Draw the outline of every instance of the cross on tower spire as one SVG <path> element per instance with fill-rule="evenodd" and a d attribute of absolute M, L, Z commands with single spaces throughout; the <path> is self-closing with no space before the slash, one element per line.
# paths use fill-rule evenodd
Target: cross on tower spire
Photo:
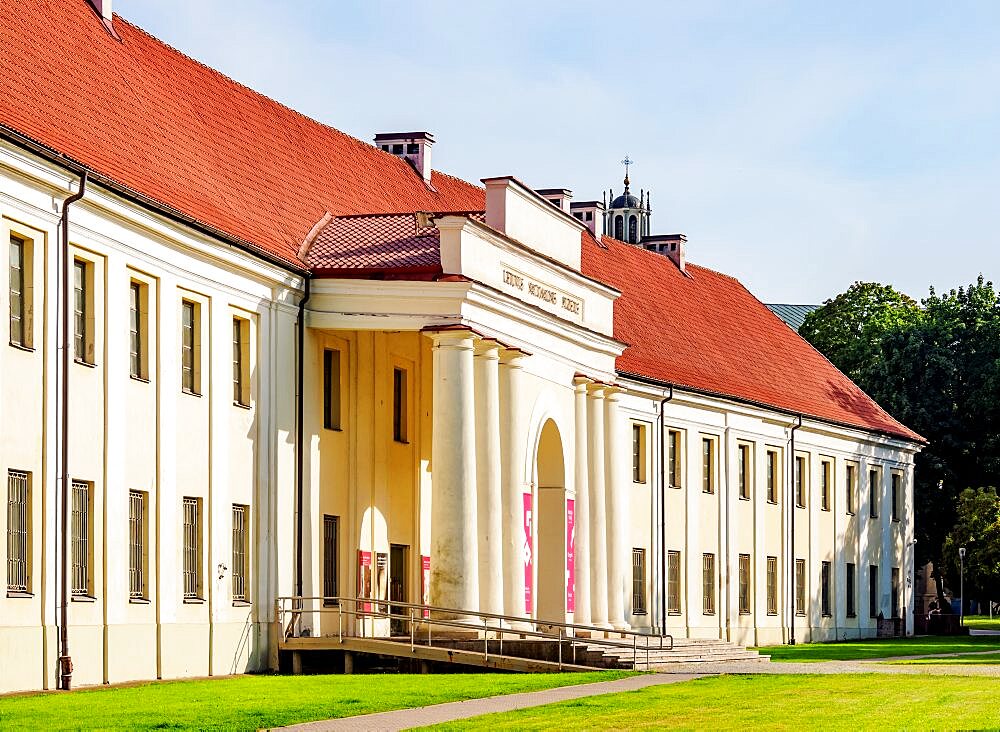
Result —
<path fill-rule="evenodd" d="M 630 158 L 627 154 L 624 159 L 620 162 L 625 166 L 625 173 L 624 184 L 627 190 L 630 184 L 629 175 L 629 166 L 633 165 L 634 161 L 630 159 Z"/>

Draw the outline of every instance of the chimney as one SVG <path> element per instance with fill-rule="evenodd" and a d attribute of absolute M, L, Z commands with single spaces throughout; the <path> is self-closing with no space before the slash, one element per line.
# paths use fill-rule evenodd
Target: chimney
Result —
<path fill-rule="evenodd" d="M 111 24 L 113 17 L 112 4 L 112 0 L 90 0 L 90 2 L 98 14 L 107 25 Z"/>
<path fill-rule="evenodd" d="M 570 213 L 577 219 L 585 224 L 598 239 L 605 234 L 604 227 L 605 204 L 600 201 L 582 201 L 570 203 Z"/>
<path fill-rule="evenodd" d="M 572 198 L 572 191 L 568 189 L 535 189 L 536 193 L 566 213 L 570 213 L 570 202 Z"/>
<path fill-rule="evenodd" d="M 384 133 L 375 134 L 374 141 L 378 148 L 409 161 L 429 186 L 431 180 L 431 149 L 435 141 L 431 134 L 424 131 L 418 132 Z"/>
<path fill-rule="evenodd" d="M 641 242 L 642 248 L 665 255 L 676 264 L 681 272 L 685 272 L 686 246 L 687 239 L 685 234 L 669 234 L 665 235 L 657 235 L 644 237 Z"/>

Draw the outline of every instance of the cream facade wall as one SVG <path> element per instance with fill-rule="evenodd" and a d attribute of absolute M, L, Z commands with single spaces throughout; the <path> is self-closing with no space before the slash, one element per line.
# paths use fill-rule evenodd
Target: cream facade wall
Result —
<path fill-rule="evenodd" d="M 71 208 L 70 243 L 75 260 L 87 262 L 89 347 L 85 359 L 70 364 L 70 471 L 73 481 L 86 481 L 90 490 L 90 582 L 86 593 L 71 598 L 69 620 L 75 685 L 236 672 L 259 667 L 266 656 L 266 629 L 280 577 L 290 591 L 291 557 L 270 551 L 275 540 L 291 544 L 291 506 L 274 498 L 277 484 L 294 482 L 293 422 L 295 293 L 301 282 L 291 275 L 91 186 L 85 198 Z M 5 510 L 8 470 L 30 472 L 30 592 L 0 596 L 0 657 L 18 660 L 0 667 L 0 690 L 54 688 L 58 653 L 57 498 L 59 438 L 57 297 L 60 207 L 78 178 L 5 145 L 0 150 L 0 235 L 24 238 L 30 253 L 31 350 L 10 345 L 8 317 L 0 324 L 0 469 L 3 473 Z M 197 601 L 183 599 L 181 498 L 201 498 L 201 587 Z M 250 507 L 249 602 L 232 602 L 232 504 Z M 145 579 L 142 597 L 131 597 L 129 581 L 129 491 L 141 491 L 145 498 Z M 180 308 L 184 299 L 198 303 L 197 395 L 181 391 Z M 233 317 L 248 320 L 249 406 L 233 404 Z M 140 283 L 144 296 L 144 373 L 138 378 L 130 376 L 129 347 L 130 285 Z M 8 272 L 8 246 L 0 252 L 0 271 Z M 7 510 L 0 512 L 0 533 L 7 534 Z"/>

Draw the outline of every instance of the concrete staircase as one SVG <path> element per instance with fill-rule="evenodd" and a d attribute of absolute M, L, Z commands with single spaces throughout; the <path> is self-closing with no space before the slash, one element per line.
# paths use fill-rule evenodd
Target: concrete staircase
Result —
<path fill-rule="evenodd" d="M 740 662 L 768 662 L 770 657 L 728 641 L 705 639 L 675 639 L 673 649 L 660 649 L 657 642 L 650 640 L 648 651 L 640 642 L 635 654 L 637 670 L 668 670 L 674 665 L 685 664 Z M 633 650 L 623 648 L 615 648 L 582 642 L 578 643 L 576 663 L 607 668 L 633 668 Z"/>

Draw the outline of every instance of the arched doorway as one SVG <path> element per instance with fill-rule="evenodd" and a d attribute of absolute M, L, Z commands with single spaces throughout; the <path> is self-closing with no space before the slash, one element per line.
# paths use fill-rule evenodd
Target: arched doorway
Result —
<path fill-rule="evenodd" d="M 544 423 L 539 438 L 535 464 L 537 512 L 538 518 L 536 530 L 537 559 L 535 584 L 537 600 L 536 618 L 547 620 L 564 621 L 566 617 L 566 497 L 563 444 L 559 431 L 554 421 L 550 419 Z"/>

